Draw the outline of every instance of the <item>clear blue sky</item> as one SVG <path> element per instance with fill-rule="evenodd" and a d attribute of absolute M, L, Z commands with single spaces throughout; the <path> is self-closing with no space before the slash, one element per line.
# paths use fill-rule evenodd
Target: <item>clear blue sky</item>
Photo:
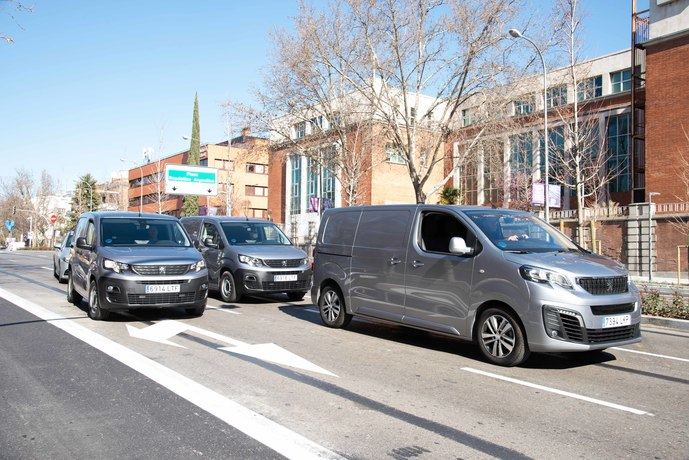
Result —
<path fill-rule="evenodd" d="M 145 147 L 158 148 L 160 127 L 164 125 L 164 149 L 167 154 L 187 148 L 189 143 L 180 138 L 190 132 L 194 91 L 199 93 L 202 142 L 219 142 L 224 136 L 219 103 L 228 97 L 251 103 L 250 89 L 260 83 L 260 69 L 266 65 L 270 48 L 269 33 L 276 28 L 288 28 L 298 6 L 297 0 L 201 0 L 124 0 L 109 2 L 86 0 L 28 0 L 35 12 L 16 16 L 25 30 L 21 30 L 5 15 L 0 15 L 0 30 L 11 33 L 15 39 L 14 45 L 0 44 L 0 177 L 9 178 L 17 168 L 26 167 L 38 174 L 43 167 L 55 174 L 69 189 L 78 175 L 88 172 L 103 180 L 121 167 L 120 157 L 139 161 Z M 584 0 L 583 5 L 587 12 L 585 54 L 590 57 L 629 47 L 630 0 Z M 532 0 L 537 7 L 551 8 L 553 0 Z"/>

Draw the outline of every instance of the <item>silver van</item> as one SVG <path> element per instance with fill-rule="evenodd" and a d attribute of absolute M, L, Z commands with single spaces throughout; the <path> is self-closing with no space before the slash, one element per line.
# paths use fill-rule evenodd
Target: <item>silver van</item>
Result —
<path fill-rule="evenodd" d="M 495 364 L 510 366 L 525 362 L 530 352 L 563 352 L 594 351 L 640 341 L 641 302 L 639 294 L 623 265 L 613 260 L 585 251 L 547 223 L 527 212 L 476 207 L 429 205 L 395 205 L 340 208 L 326 211 L 321 222 L 314 257 L 314 282 L 311 294 L 313 302 L 318 305 L 322 322 L 329 327 L 345 327 L 354 315 L 379 319 L 477 342 L 482 355 Z"/>
<path fill-rule="evenodd" d="M 183 217 L 181 222 L 191 237 L 194 245 L 201 251 L 208 267 L 210 287 L 218 291 L 224 302 L 234 302 L 240 300 L 243 296 L 272 293 L 285 293 L 291 301 L 301 300 L 311 288 L 312 272 L 310 262 L 305 252 L 294 246 L 287 236 L 272 222 L 266 220 L 232 217 L 206 216 L 204 217 Z"/>

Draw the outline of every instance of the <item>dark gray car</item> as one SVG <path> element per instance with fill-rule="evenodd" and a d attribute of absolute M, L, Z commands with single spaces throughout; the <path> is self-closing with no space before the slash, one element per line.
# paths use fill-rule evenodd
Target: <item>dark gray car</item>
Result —
<path fill-rule="evenodd" d="M 294 301 L 302 299 L 311 287 L 312 277 L 312 270 L 306 253 L 293 245 L 289 239 L 274 223 L 265 220 L 230 217 L 208 216 L 204 217 L 185 217 L 180 220 L 197 247 L 202 252 L 208 267 L 210 287 L 219 291 L 224 302 L 235 302 L 243 296 L 270 293 L 286 293 L 289 299 Z"/>
<path fill-rule="evenodd" d="M 640 295 L 621 263 L 581 249 L 554 228 L 527 212 L 491 208 L 427 205 L 359 207 L 329 210 L 323 215 L 314 256 L 314 284 L 311 292 L 313 302 L 318 304 L 323 323 L 330 327 L 343 327 L 356 315 L 376 318 L 477 342 L 482 353 L 491 362 L 502 365 L 515 365 L 524 361 L 531 351 L 542 352 L 597 351 L 640 341 Z"/>
<path fill-rule="evenodd" d="M 160 308 L 183 307 L 191 314 L 202 315 L 206 306 L 208 285 L 208 272 L 201 254 L 195 249 L 183 228 L 175 217 L 156 214 L 120 212 L 93 212 L 80 215 L 75 231 L 68 271 L 68 301 L 78 303 L 84 298 L 88 299 L 89 306 L 88 313 L 93 320 L 106 319 L 112 311 L 142 308 Z"/>

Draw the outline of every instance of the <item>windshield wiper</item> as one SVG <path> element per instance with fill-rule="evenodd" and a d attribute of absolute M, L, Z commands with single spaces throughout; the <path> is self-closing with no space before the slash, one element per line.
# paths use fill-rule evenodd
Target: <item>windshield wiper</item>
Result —
<path fill-rule="evenodd" d="M 506 250 L 505 252 L 520 254 L 528 254 L 532 252 L 533 251 L 521 250 Z"/>

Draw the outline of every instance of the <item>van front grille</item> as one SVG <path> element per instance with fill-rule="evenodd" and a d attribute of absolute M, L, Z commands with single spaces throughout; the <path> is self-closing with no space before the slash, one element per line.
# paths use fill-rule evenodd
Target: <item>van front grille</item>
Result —
<path fill-rule="evenodd" d="M 265 264 L 269 267 L 274 268 L 292 268 L 299 267 L 303 259 L 264 259 Z"/>
<path fill-rule="evenodd" d="M 592 313 L 595 315 L 609 315 L 626 313 L 630 313 L 634 311 L 635 307 L 635 303 L 624 303 L 626 304 L 606 305 L 601 305 L 591 306 Z"/>
<path fill-rule="evenodd" d="M 165 265 L 153 264 L 151 265 L 132 265 L 132 270 L 136 273 L 143 276 L 168 276 L 172 275 L 175 276 L 184 275 L 189 269 L 189 264 L 175 265 Z"/>
<path fill-rule="evenodd" d="M 308 290 L 310 282 L 307 278 L 306 280 L 295 281 L 279 282 L 262 282 L 262 289 L 265 291 L 271 291 L 304 290 Z"/>
<path fill-rule="evenodd" d="M 577 281 L 580 286 L 588 292 L 594 295 L 606 295 L 624 293 L 628 292 L 628 280 L 626 276 L 617 276 L 613 277 L 586 277 L 578 278 Z"/>
<path fill-rule="evenodd" d="M 148 305 L 171 304 L 177 304 L 190 303 L 196 300 L 202 300 L 204 293 L 202 290 L 197 292 L 171 293 L 143 294 L 128 294 L 128 303 L 131 305 Z"/>

